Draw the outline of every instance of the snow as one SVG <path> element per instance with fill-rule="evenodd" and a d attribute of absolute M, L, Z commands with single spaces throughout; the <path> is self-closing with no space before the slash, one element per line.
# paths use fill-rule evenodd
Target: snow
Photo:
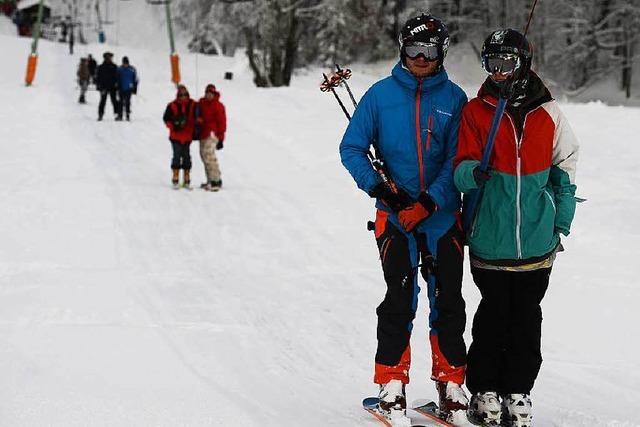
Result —
<path fill-rule="evenodd" d="M 65 45 L 42 40 L 34 87 L 22 85 L 30 40 L 0 34 L 5 62 L 0 69 L 0 91 L 3 95 L 0 132 L 0 218 L 0 424 L 4 426 L 280 426 L 285 425 L 334 426 L 377 425 L 359 406 L 363 397 L 377 393 L 372 381 L 375 344 L 375 309 L 385 292 L 374 239 L 364 226 L 373 215 L 373 202 L 357 189 L 338 159 L 338 144 L 346 123 L 332 96 L 319 92 L 320 70 L 310 69 L 297 75 L 291 88 L 255 89 L 243 57 L 227 58 L 182 55 L 182 73 L 193 97 L 201 95 L 207 82 L 215 82 L 228 109 L 229 131 L 220 158 L 225 188 L 218 193 L 175 191 L 170 186 L 170 147 L 161 118 L 166 103 L 174 97 L 167 51 L 156 51 L 154 43 L 167 43 L 164 32 L 152 42 L 125 44 L 123 34 L 118 45 L 81 47 L 71 58 Z M 612 107 L 597 103 L 561 105 L 583 145 L 578 170 L 579 195 L 589 200 L 579 206 L 571 236 L 563 241 L 567 251 L 558 256 L 543 308 L 543 366 L 533 394 L 536 426 L 636 426 L 640 396 L 640 324 L 637 256 L 640 237 L 638 183 L 640 108 Z M 97 123 L 97 93 L 89 92 L 87 105 L 76 104 L 75 69 L 80 54 L 93 53 L 98 59 L 106 49 L 129 57 L 141 74 L 140 94 L 133 99 L 132 123 L 114 122 L 109 104 L 104 122 Z M 426 298 L 422 295 L 412 344 L 414 363 L 408 399 L 434 398 L 426 330 Z M 473 96 L 483 76 L 452 51 L 450 73 Z M 375 67 L 355 64 L 351 86 L 357 96 L 389 70 L 387 63 Z M 479 296 L 467 271 L 463 287 L 468 309 L 467 344 Z M 194 184 L 205 179 L 196 144 L 192 146 Z M 227 70 L 234 70 L 234 81 L 221 79 Z"/>

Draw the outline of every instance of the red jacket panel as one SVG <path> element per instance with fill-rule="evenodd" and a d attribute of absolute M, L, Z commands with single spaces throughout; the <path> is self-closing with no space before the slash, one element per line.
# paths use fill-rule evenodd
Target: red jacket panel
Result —
<path fill-rule="evenodd" d="M 200 139 L 206 139 L 213 133 L 219 141 L 223 141 L 225 137 L 226 127 L 226 114 L 224 105 L 219 100 L 220 95 L 217 92 L 215 96 L 212 100 L 208 100 L 205 98 L 201 98 L 198 103 L 199 105 L 199 122 L 201 127 L 200 132 Z"/>
<path fill-rule="evenodd" d="M 177 99 L 168 104 L 164 114 L 163 119 L 170 132 L 169 138 L 184 144 L 189 143 L 193 140 L 195 128 L 195 117 L 196 103 L 193 99 L 189 98 L 185 100 L 181 99 Z M 181 126 L 180 122 L 185 122 Z"/>

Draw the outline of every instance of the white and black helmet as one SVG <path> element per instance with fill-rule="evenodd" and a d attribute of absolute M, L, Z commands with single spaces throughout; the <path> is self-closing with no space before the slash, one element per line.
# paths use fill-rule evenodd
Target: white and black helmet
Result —
<path fill-rule="evenodd" d="M 449 44 L 449 33 L 445 24 L 437 18 L 429 14 L 424 13 L 406 21 L 401 30 L 399 37 L 400 58 L 404 64 L 406 57 L 415 58 L 419 56 L 423 56 L 428 60 L 438 60 L 441 67 L 448 50 Z"/>

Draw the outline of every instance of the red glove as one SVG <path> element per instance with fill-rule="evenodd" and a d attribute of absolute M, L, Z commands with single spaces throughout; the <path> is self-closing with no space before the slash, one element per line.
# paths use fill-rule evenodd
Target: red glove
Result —
<path fill-rule="evenodd" d="M 436 204 L 428 194 L 423 192 L 419 196 L 417 201 L 407 208 L 398 213 L 398 219 L 403 228 L 408 232 L 413 231 L 419 224 L 430 216 L 436 209 Z"/>

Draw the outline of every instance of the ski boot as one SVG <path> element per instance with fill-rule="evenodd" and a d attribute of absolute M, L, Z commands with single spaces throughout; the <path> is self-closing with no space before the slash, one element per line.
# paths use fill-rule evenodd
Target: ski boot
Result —
<path fill-rule="evenodd" d="M 172 169 L 172 179 L 171 181 L 174 189 L 178 189 L 179 187 L 179 169 Z"/>
<path fill-rule="evenodd" d="M 439 396 L 439 414 L 442 419 L 454 425 L 464 425 L 467 421 L 466 415 L 468 407 L 469 401 L 461 385 L 453 382 L 447 382 L 437 381 L 436 386 Z"/>
<path fill-rule="evenodd" d="M 190 170 L 186 169 L 184 169 L 183 172 L 183 188 L 191 190 L 192 188 L 190 182 Z"/>
<path fill-rule="evenodd" d="M 484 426 L 500 426 L 502 409 L 497 392 L 481 392 L 472 395 L 467 414 L 468 420 L 474 424 Z"/>
<path fill-rule="evenodd" d="M 121 114 L 117 114 L 119 115 L 116 115 L 115 120 L 116 121 L 122 121 L 123 119 Z"/>
<path fill-rule="evenodd" d="M 216 192 L 220 190 L 222 186 L 222 180 L 213 180 L 209 182 L 210 186 L 210 191 L 212 191 Z"/>
<path fill-rule="evenodd" d="M 391 380 L 389 383 L 380 385 L 378 410 L 383 417 L 388 420 L 395 427 L 411 427 L 411 420 L 406 416 L 406 404 L 405 385 L 399 380 Z"/>
<path fill-rule="evenodd" d="M 503 417 L 502 426 L 507 427 L 530 427 L 532 424 L 532 403 L 529 395 L 525 394 L 508 394 L 502 396 L 502 411 Z"/>

